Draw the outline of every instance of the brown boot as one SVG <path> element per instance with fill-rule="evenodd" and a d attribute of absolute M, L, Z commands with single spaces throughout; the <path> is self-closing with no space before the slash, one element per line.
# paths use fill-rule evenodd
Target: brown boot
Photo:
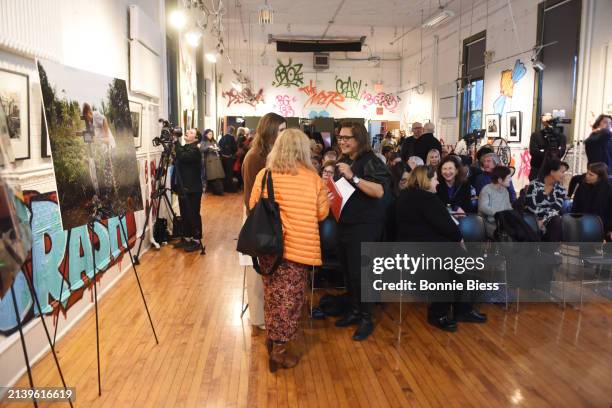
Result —
<path fill-rule="evenodd" d="M 268 351 L 268 355 L 270 356 L 272 352 L 273 346 L 273 341 L 271 339 L 267 338 L 266 339 L 265 343 L 266 347 L 267 351 Z"/>
<path fill-rule="evenodd" d="M 291 368 L 298 364 L 299 358 L 296 356 L 292 355 L 288 352 L 286 343 L 279 343 L 273 342 L 272 347 L 272 352 L 269 359 L 269 369 L 271 373 L 275 372 L 279 368 Z"/>

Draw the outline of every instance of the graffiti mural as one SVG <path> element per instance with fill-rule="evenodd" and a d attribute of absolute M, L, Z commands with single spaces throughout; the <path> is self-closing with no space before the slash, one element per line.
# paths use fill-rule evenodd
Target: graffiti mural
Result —
<path fill-rule="evenodd" d="M 528 178 L 531 171 L 531 163 L 530 165 L 531 158 L 530 154 L 529 149 L 526 148 L 520 155 L 521 163 L 518 171 L 517 176 L 519 179 L 523 177 Z"/>
<path fill-rule="evenodd" d="M 223 92 L 222 96 L 228 100 L 227 106 L 228 108 L 233 105 L 246 104 L 252 106 L 254 109 L 258 103 L 264 103 L 264 98 L 263 89 L 260 89 L 256 94 L 249 88 L 245 88 L 241 91 L 237 91 L 237 90 L 233 88 L 228 91 Z"/>
<path fill-rule="evenodd" d="M 395 113 L 398 107 L 401 100 L 398 96 L 389 93 L 379 92 L 375 95 L 367 91 L 363 91 L 361 100 L 362 100 L 364 109 L 370 106 L 375 105 L 378 107 L 384 108 L 393 113 Z"/>
<path fill-rule="evenodd" d="M 349 75 L 346 80 L 341 79 L 343 78 L 336 77 L 336 92 L 342 95 L 348 99 L 360 100 L 362 81 L 353 81 Z"/>
<path fill-rule="evenodd" d="M 288 63 L 285 66 L 280 59 L 277 60 L 278 64 L 274 74 L 275 75 L 275 79 L 272 83 L 273 86 L 278 87 L 284 86 L 288 88 L 293 87 L 291 86 L 300 87 L 303 83 L 303 75 L 302 70 L 303 64 L 300 63 L 292 64 L 292 59 L 290 58 Z"/>
<path fill-rule="evenodd" d="M 524 77 L 527 71 L 525 65 L 518 58 L 512 70 L 503 70 L 501 74 L 500 85 L 500 96 L 494 101 L 493 106 L 494 112 L 498 114 L 503 114 L 508 99 L 513 97 L 514 85 Z"/>
<path fill-rule="evenodd" d="M 305 103 L 304 108 L 316 105 L 320 106 L 326 109 L 331 105 L 332 105 L 342 110 L 346 110 L 344 106 L 342 105 L 345 101 L 345 96 L 340 93 L 336 91 L 318 91 L 312 80 L 311 80 L 308 86 L 300 88 L 300 92 L 302 92 L 309 97 Z"/>
<path fill-rule="evenodd" d="M 312 110 L 308 115 L 308 118 L 312 119 L 319 118 L 328 118 L 332 116 L 327 111 L 323 110 L 317 112 L 317 111 Z"/>
<path fill-rule="evenodd" d="M 94 257 L 96 266 L 96 277 L 98 281 L 110 267 L 120 262 L 128 245 L 121 231 L 121 224 L 128 235 L 129 247 L 133 246 L 136 240 L 136 224 L 134 214 L 130 213 L 124 218 L 115 217 L 94 224 L 93 233 L 84 224 L 66 231 L 62 229 L 61 219 L 56 192 L 41 194 L 34 191 L 26 191 L 23 195 L 23 202 L 18 200 L 17 204 L 27 215 L 32 231 L 33 246 L 28 258 L 18 273 L 13 286 L 17 295 L 18 313 L 23 323 L 38 315 L 38 311 L 29 292 L 25 274 L 33 279 L 35 291 L 40 301 L 43 314 L 55 314 L 64 313 L 81 298 L 93 283 L 93 273 Z M 0 300 L 0 336 L 7 336 L 16 330 L 15 312 L 11 295 Z"/>
<path fill-rule="evenodd" d="M 292 97 L 286 94 L 282 95 L 278 95 L 276 98 L 276 103 L 274 107 L 278 114 L 285 117 L 291 117 L 295 116 L 295 111 L 293 107 L 293 103 L 297 101 L 297 97 Z"/>

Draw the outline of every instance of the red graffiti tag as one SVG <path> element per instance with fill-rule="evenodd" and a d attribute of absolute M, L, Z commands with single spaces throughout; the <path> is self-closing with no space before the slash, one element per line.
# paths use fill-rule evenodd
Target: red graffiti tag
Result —
<path fill-rule="evenodd" d="M 305 108 L 312 105 L 318 105 L 324 107 L 326 110 L 331 104 L 342 110 L 346 110 L 341 104 L 346 100 L 345 96 L 340 93 L 336 91 L 317 91 L 317 87 L 313 85 L 313 81 L 311 80 L 308 86 L 300 88 L 300 91 L 309 96 L 309 99 L 305 102 L 304 106 Z"/>
<path fill-rule="evenodd" d="M 388 110 L 393 113 L 395 112 L 399 105 L 400 98 L 397 96 L 389 93 L 379 92 L 375 95 L 366 91 L 362 92 L 362 100 L 364 103 L 363 107 L 366 108 L 370 106 L 375 104 L 377 107 L 381 107 Z"/>
<path fill-rule="evenodd" d="M 222 93 L 223 97 L 228 99 L 227 107 L 229 107 L 233 104 L 247 104 L 254 107 L 259 103 L 263 103 L 264 101 L 263 89 L 260 89 L 257 94 L 254 94 L 252 90 L 248 88 L 246 88 L 239 92 L 233 88 L 228 91 Z"/>

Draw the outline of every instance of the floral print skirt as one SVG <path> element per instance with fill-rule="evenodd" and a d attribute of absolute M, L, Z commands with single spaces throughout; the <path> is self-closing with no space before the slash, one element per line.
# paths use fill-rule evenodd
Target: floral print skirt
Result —
<path fill-rule="evenodd" d="M 283 259 L 275 272 L 270 275 L 262 275 L 264 287 L 264 317 L 268 338 L 276 342 L 287 342 L 293 340 L 296 336 L 302 309 L 305 299 L 308 266 Z M 265 256 L 258 259 L 262 271 L 267 271 L 273 266 L 276 256 Z"/>

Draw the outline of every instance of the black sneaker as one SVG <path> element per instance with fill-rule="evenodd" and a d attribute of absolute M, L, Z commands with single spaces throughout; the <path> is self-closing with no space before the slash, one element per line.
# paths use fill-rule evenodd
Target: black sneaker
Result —
<path fill-rule="evenodd" d="M 199 241 L 190 241 L 188 245 L 184 247 L 185 252 L 193 252 L 201 250 L 201 245 Z"/>
<path fill-rule="evenodd" d="M 451 319 L 447 316 L 437 317 L 432 316 L 428 316 L 428 323 L 433 326 L 438 328 L 444 331 L 451 332 L 455 332 L 457 329 L 457 322 Z"/>
<path fill-rule="evenodd" d="M 486 314 L 483 314 L 474 309 L 473 309 L 468 312 L 459 314 L 454 317 L 457 322 L 472 323 L 484 323 L 488 320 Z"/>
<path fill-rule="evenodd" d="M 362 317 L 357 328 L 352 337 L 356 341 L 362 341 L 366 339 L 372 333 L 374 329 L 374 325 L 370 317 Z"/>
<path fill-rule="evenodd" d="M 355 325 L 360 323 L 361 319 L 361 314 L 357 311 L 353 310 L 351 312 L 335 322 L 335 326 L 338 327 L 347 327 L 351 325 Z"/>
<path fill-rule="evenodd" d="M 186 247 L 186 246 L 191 242 L 184 239 L 182 237 L 181 240 L 178 242 L 174 244 L 173 243 L 173 248 L 178 249 L 182 249 Z"/>

